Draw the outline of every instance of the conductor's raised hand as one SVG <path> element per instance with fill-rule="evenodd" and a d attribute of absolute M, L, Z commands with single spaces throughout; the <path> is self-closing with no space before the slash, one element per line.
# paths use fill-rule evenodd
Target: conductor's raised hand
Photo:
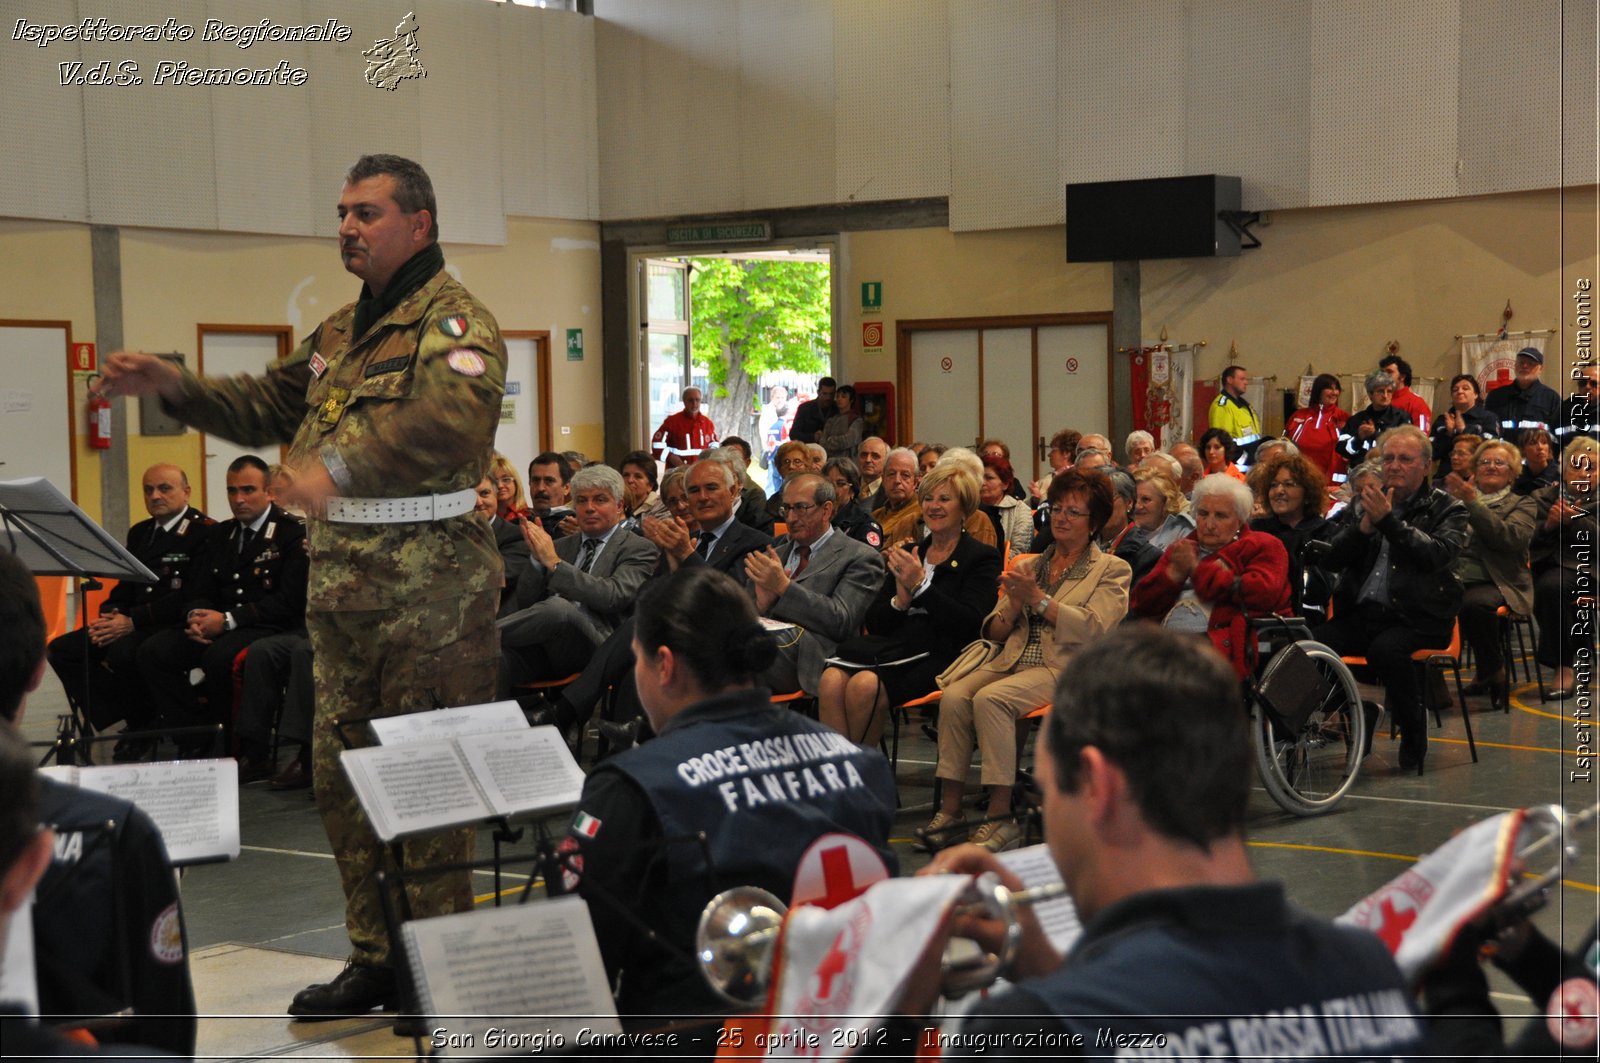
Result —
<path fill-rule="evenodd" d="M 165 360 L 143 352 L 117 351 L 105 357 L 101 364 L 99 378 L 91 383 L 90 394 L 105 397 L 158 395 L 170 401 L 176 401 L 180 398 L 181 372 L 175 365 Z"/>

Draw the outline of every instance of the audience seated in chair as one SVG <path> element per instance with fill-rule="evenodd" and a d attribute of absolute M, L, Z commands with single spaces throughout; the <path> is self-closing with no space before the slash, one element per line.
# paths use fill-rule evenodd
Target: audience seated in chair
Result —
<path fill-rule="evenodd" d="M 1535 494 L 1541 516 L 1531 548 L 1534 589 L 1534 614 L 1539 630 L 1538 663 L 1557 670 L 1552 698 L 1568 698 L 1593 679 L 1595 639 L 1591 628 L 1588 634 L 1573 634 L 1580 599 L 1587 599 L 1591 611 L 1597 598 L 1595 587 L 1595 544 L 1600 542 L 1600 492 L 1594 480 L 1600 473 L 1600 446 L 1592 437 L 1580 436 L 1567 445 L 1560 460 L 1560 480 Z M 1573 667 L 1581 660 L 1591 674 L 1578 678 Z"/>
<path fill-rule="evenodd" d="M 499 516 L 493 480 L 486 478 L 477 485 L 476 511 L 489 522 L 504 566 L 504 584 L 501 591 L 498 615 L 502 617 L 514 609 L 515 590 L 518 580 L 527 571 L 530 554 L 518 523 L 512 523 Z"/>
<path fill-rule="evenodd" d="M 1010 819 L 1017 752 L 1016 721 L 1050 700 L 1057 677 L 1076 650 L 1111 630 L 1127 613 L 1130 570 L 1125 562 L 1101 551 L 1094 540 L 1111 513 L 1111 490 L 1105 477 L 1068 471 L 1055 475 L 1049 489 L 1053 543 L 1041 554 L 1017 559 L 1001 577 L 1002 597 L 980 626 L 981 636 L 1001 645 L 992 658 L 960 678 L 945 673 L 939 719 L 937 777 L 941 783 L 940 809 L 919 834 L 936 845 L 967 840 L 961 799 L 975 748 L 981 753 L 981 784 L 988 789 L 987 819 L 970 840 L 996 853 L 1016 846 L 1022 837 L 1019 826 Z"/>
<path fill-rule="evenodd" d="M 866 615 L 867 635 L 847 639 L 838 646 L 834 656 L 850 664 L 830 666 L 822 675 L 818 692 L 820 721 L 863 745 L 877 746 L 889 707 L 933 692 L 936 678 L 978 633 L 979 624 L 994 604 L 1001 563 L 998 553 L 964 533 L 965 520 L 978 505 L 978 487 L 968 472 L 959 466 L 940 464 L 925 476 L 917 488 L 928 536 L 918 545 L 908 544 L 882 552 L 888 573 Z"/>
<path fill-rule="evenodd" d="M 1258 462 L 1250 474 L 1257 494 L 1257 506 L 1266 512 L 1250 521 L 1251 530 L 1274 535 L 1283 545 L 1287 554 L 1292 613 L 1313 623 L 1326 619 L 1333 582 L 1321 567 L 1305 560 L 1305 544 L 1328 538 L 1333 526 L 1324 515 L 1328 506 L 1327 479 L 1323 472 L 1303 454 L 1272 453 L 1263 458 L 1258 450 Z"/>

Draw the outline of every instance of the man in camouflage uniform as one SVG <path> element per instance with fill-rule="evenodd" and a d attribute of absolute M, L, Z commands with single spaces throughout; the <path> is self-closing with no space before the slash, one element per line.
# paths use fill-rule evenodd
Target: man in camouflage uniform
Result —
<path fill-rule="evenodd" d="M 358 301 L 335 313 L 262 377 L 204 381 L 148 355 L 120 351 L 107 359 L 99 389 L 114 394 L 157 394 L 186 423 L 252 447 L 291 440 L 288 464 L 296 470 L 296 491 L 308 513 L 311 550 L 307 621 L 316 661 L 316 724 L 313 740 L 313 784 L 346 893 L 351 960 L 335 981 L 310 987 L 296 996 L 289 1013 L 309 1019 L 353 1014 L 396 1003 L 396 988 L 373 875 L 384 855 L 338 764 L 339 742 L 331 722 L 492 701 L 499 650 L 494 620 L 503 567 L 489 525 L 473 514 L 473 489 L 488 469 L 504 384 L 507 355 L 494 317 L 443 269 L 431 182 L 419 165 L 393 155 L 364 156 L 348 174 L 339 205 L 341 254 L 347 270 L 366 281 Z M 434 878 L 407 890 L 416 918 L 471 908 L 470 881 L 462 874 Z M 473 832 L 464 830 L 416 838 L 405 845 L 406 867 L 470 860 Z"/>

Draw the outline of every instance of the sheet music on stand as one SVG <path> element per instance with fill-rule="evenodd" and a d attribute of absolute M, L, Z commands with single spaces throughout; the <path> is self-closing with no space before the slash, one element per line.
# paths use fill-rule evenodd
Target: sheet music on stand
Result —
<path fill-rule="evenodd" d="M 586 902 L 571 894 L 535 903 L 458 913 L 404 923 L 400 932 L 419 1008 L 442 1055 L 525 1054 L 574 1044 L 581 1029 L 598 1038 L 622 1033 Z"/>
<path fill-rule="evenodd" d="M 1058 896 L 1037 902 L 1033 905 L 1033 912 L 1051 943 L 1058 952 L 1065 955 L 1082 935 L 1082 926 L 1071 896 L 1064 893 Z M 1047 848 L 1043 843 L 999 854 L 998 859 L 1030 889 L 1061 884 L 1063 880 Z"/>
<path fill-rule="evenodd" d="M 237 762 L 231 758 L 88 766 L 53 766 L 39 769 L 44 774 L 75 786 L 128 800 L 150 817 L 160 831 L 172 865 L 179 866 L 235 859 L 240 852 Z"/>
<path fill-rule="evenodd" d="M 584 777 L 559 730 L 551 725 L 514 731 L 492 732 L 341 751 L 342 766 L 377 836 L 386 843 L 408 835 L 469 825 L 495 818 L 553 812 L 577 805 Z"/>
<path fill-rule="evenodd" d="M 369 727 L 382 745 L 391 746 L 420 741 L 461 737 L 474 734 L 526 730 L 529 726 L 527 718 L 514 700 L 469 706 L 431 710 L 367 720 Z"/>
<path fill-rule="evenodd" d="M 0 547 L 16 554 L 34 575 L 101 576 L 130 582 L 155 583 L 159 578 L 91 519 L 53 485 L 41 476 L 0 482 Z"/>

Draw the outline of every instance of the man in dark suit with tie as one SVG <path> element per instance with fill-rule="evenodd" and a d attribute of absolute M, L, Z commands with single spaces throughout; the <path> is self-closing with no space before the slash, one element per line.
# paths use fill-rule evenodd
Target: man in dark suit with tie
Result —
<path fill-rule="evenodd" d="M 97 618 L 86 618 L 87 625 L 51 641 L 47 658 L 74 704 L 87 708 L 92 725 L 102 729 L 124 718 L 133 723 L 147 721 L 153 713 L 136 662 L 136 654 L 147 638 L 163 627 L 176 626 L 182 620 L 192 572 L 216 523 L 189 504 L 191 489 L 184 471 L 171 464 L 155 464 L 145 471 L 142 482 L 144 502 L 150 518 L 132 526 L 127 537 L 127 549 L 158 576 L 157 584 L 121 582 L 108 594 Z"/>
<path fill-rule="evenodd" d="M 730 462 L 718 459 L 698 461 L 688 473 L 685 492 L 700 529 L 692 548 L 663 546 L 663 552 L 674 569 L 682 564 L 708 564 L 741 582 L 745 580 L 742 562 L 744 555 L 772 544 L 772 537 L 736 517 L 733 506 L 741 497 L 739 478 Z"/>
<path fill-rule="evenodd" d="M 537 521 L 523 521 L 521 527 L 532 557 L 528 573 L 519 580 L 515 600 L 517 610 L 497 621 L 501 634 L 502 657 L 499 689 L 501 697 L 510 697 L 518 683 L 562 676 L 583 668 L 593 653 L 630 611 L 636 594 L 655 566 L 656 550 L 648 541 L 621 528 L 624 512 L 622 475 L 608 466 L 595 465 L 573 474 L 571 485 L 579 532 L 554 541 Z"/>
<path fill-rule="evenodd" d="M 233 518 L 215 527 L 209 548 L 185 603 L 184 626 L 156 632 L 139 650 L 138 663 L 158 716 L 169 725 L 189 724 L 202 718 L 190 674 L 195 667 L 202 670 L 207 706 L 203 718 L 218 722 L 231 719 L 233 699 L 232 663 L 238 652 L 260 637 L 304 626 L 309 564 L 304 542 L 306 535 L 304 524 L 275 504 L 266 463 L 252 454 L 237 458 L 228 468 L 225 485 Z"/>
<path fill-rule="evenodd" d="M 883 582 L 886 567 L 876 551 L 832 527 L 835 499 L 833 483 L 818 475 L 809 473 L 792 478 L 783 489 L 783 507 L 789 532 L 773 546 L 746 555 L 745 566 L 758 611 L 765 618 L 789 623 L 793 628 L 778 633 L 779 657 L 763 678 L 765 685 L 780 693 L 801 689 L 814 694 L 826 659 L 840 641 L 859 633 L 867 610 Z"/>

